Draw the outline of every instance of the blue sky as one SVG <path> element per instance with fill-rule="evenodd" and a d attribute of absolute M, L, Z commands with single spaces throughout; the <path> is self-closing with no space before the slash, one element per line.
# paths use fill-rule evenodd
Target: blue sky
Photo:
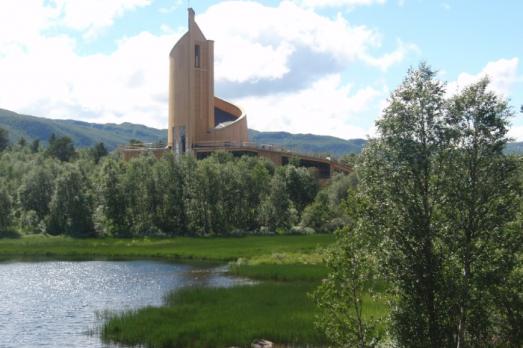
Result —
<path fill-rule="evenodd" d="M 409 67 L 425 61 L 439 71 L 439 77 L 448 82 L 449 95 L 486 74 L 492 79 L 492 90 L 510 99 L 516 112 L 511 133 L 516 139 L 523 139 L 523 115 L 518 111 L 523 102 L 523 48 L 522 1 L 450 0 L 298 0 L 276 1 L 210 1 L 192 0 L 191 5 L 197 13 L 196 19 L 208 39 L 215 40 L 215 93 L 242 106 L 247 113 L 250 127 L 261 130 L 324 134 L 347 138 L 365 137 L 374 133 L 374 122 L 379 116 L 389 94 L 398 86 Z M 157 0 L 3 0 L 0 4 L 0 80 L 0 108 L 47 117 L 80 119 L 95 122 L 134 122 L 165 129 L 167 121 L 167 95 L 168 51 L 187 28 L 187 1 Z"/>

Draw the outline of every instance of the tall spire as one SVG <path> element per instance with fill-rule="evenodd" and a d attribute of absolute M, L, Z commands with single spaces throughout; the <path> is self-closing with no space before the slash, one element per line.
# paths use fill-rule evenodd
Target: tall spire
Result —
<path fill-rule="evenodd" d="M 195 13 L 193 9 L 189 7 L 188 10 L 188 26 L 190 30 L 191 24 L 193 24 L 195 21 Z"/>

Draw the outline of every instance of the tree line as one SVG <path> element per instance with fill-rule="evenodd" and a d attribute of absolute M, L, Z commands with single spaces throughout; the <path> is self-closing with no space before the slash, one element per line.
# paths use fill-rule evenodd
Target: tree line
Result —
<path fill-rule="evenodd" d="M 88 149 L 76 150 L 70 138 L 51 136 L 46 147 L 40 146 L 39 141 L 28 144 L 21 138 L 18 143 L 9 145 L 7 132 L 2 130 L 0 139 L 4 139 L 0 154 L 0 233 L 7 235 L 43 233 L 81 237 L 113 236 L 118 237 L 151 236 L 199 236 L 253 233 L 300 233 L 331 232 L 344 223 L 344 211 L 338 207 L 354 177 L 339 175 L 328 188 L 321 190 L 316 173 L 296 165 L 276 167 L 269 161 L 254 157 L 236 158 L 226 153 L 217 153 L 204 160 L 198 161 L 189 156 L 176 158 L 170 153 L 159 160 L 147 155 L 124 162 L 117 153 L 109 154 L 102 143 Z"/>

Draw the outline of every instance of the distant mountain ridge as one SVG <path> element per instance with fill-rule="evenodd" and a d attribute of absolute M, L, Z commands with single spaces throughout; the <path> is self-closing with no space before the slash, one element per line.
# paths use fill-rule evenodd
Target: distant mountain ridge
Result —
<path fill-rule="evenodd" d="M 61 120 L 38 117 L 19 114 L 8 110 L 0 109 L 0 127 L 5 128 L 9 133 L 10 141 L 15 142 L 22 137 L 29 141 L 36 139 L 46 142 L 53 133 L 58 136 L 69 136 L 77 147 L 88 147 L 92 146 L 98 142 L 103 142 L 109 150 L 115 149 L 118 145 L 127 144 L 129 140 L 134 139 L 149 143 L 156 143 L 162 140 L 165 144 L 167 131 L 130 123 L 114 124 L 99 124 L 73 120 Z"/>
<path fill-rule="evenodd" d="M 132 138 L 147 143 L 166 143 L 167 129 L 158 129 L 132 123 L 112 124 L 101 124 L 72 120 L 60 120 L 19 114 L 5 109 L 0 109 L 0 127 L 6 129 L 9 133 L 10 142 L 15 143 L 23 136 L 29 142 L 38 139 L 45 143 L 53 133 L 58 136 L 69 136 L 77 147 L 90 147 L 102 141 L 108 149 L 113 150 L 119 145 L 128 144 Z M 270 144 L 277 145 L 289 150 L 304 153 L 320 154 L 340 157 L 346 154 L 359 153 L 368 141 L 364 139 L 351 139 L 347 140 L 335 137 L 310 134 L 294 134 L 286 132 L 263 132 L 249 129 L 249 141 L 259 144 Z M 506 153 L 523 153 L 523 142 L 516 142 L 508 145 Z"/>
<path fill-rule="evenodd" d="M 286 132 L 264 132 L 253 130 L 249 130 L 249 137 L 250 141 L 259 144 L 269 144 L 278 145 L 288 150 L 303 153 L 323 154 L 338 157 L 348 154 L 355 153 L 360 153 L 368 141 L 364 139 L 353 139 L 345 140 L 338 137 L 309 134 L 294 134 Z"/>

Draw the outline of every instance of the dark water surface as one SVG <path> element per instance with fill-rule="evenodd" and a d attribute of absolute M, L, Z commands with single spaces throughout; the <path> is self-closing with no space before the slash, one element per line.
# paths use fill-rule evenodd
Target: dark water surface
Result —
<path fill-rule="evenodd" d="M 102 343 L 96 331 L 103 321 L 99 315 L 105 311 L 119 311 L 147 306 L 158 306 L 162 304 L 163 296 L 171 290 L 185 286 L 197 285 L 216 286 L 231 286 L 240 281 L 225 275 L 217 269 L 204 268 L 188 265 L 167 263 L 152 261 L 98 261 L 76 262 L 52 261 L 48 262 L 0 262 L 0 347 L 111 347 Z"/>

